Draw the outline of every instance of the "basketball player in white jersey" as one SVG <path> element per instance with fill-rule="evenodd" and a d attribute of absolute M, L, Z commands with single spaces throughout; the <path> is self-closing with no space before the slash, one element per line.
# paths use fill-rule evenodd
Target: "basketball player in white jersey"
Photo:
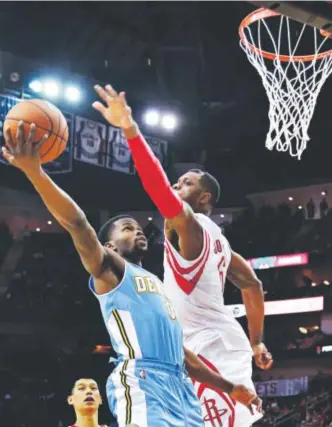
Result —
<path fill-rule="evenodd" d="M 186 346 L 197 355 L 212 369 L 220 373 L 228 380 L 240 382 L 253 388 L 251 360 L 253 355 L 258 366 L 263 369 L 269 369 L 272 364 L 272 358 L 262 341 L 264 318 L 264 297 L 261 283 L 248 263 L 238 254 L 232 251 L 227 240 L 222 234 L 220 228 L 209 218 L 214 204 L 218 201 L 220 190 L 218 182 L 210 174 L 197 170 L 190 171 L 180 178 L 177 184 L 172 188 L 159 162 L 145 141 L 132 117 L 123 92 L 118 95 L 114 89 L 108 85 L 105 90 L 98 86 L 95 89 L 107 106 L 97 102 L 92 105 L 99 111 L 110 124 L 122 128 L 130 148 L 136 168 L 144 187 L 165 219 L 165 287 L 172 299 L 184 331 L 184 338 Z M 263 415 L 257 412 L 253 415 L 242 405 L 238 404 L 225 393 L 220 393 L 207 387 L 203 384 L 196 384 L 198 395 L 201 401 L 205 425 L 210 426 L 249 427 Z M 250 342 L 239 324 L 225 306 L 223 296 L 226 276 L 241 290 L 247 314 Z"/>
<path fill-rule="evenodd" d="M 105 425 L 99 425 L 98 418 L 98 412 L 99 408 L 102 403 L 102 400 L 98 386 L 95 380 L 87 378 L 81 378 L 77 380 L 72 388 L 71 393 L 67 399 L 68 404 L 72 406 L 75 412 L 76 417 L 76 421 L 71 427 L 108 427 Z"/>

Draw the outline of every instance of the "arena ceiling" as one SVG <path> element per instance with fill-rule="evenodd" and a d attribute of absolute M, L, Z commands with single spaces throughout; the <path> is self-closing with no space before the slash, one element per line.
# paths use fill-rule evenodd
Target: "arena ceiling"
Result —
<path fill-rule="evenodd" d="M 238 44 L 238 24 L 246 14 L 254 10 L 254 6 L 246 2 L 133 2 L 0 2 L 0 49 L 25 57 L 39 59 L 50 65 L 67 69 L 104 82 L 111 81 L 116 87 L 123 88 L 134 98 L 133 103 L 164 101 L 176 105 L 183 113 L 185 119 L 183 128 L 170 141 L 177 160 L 194 161 L 200 157 L 201 150 L 207 150 L 207 166 L 222 182 L 228 204 L 232 204 L 249 191 L 312 181 L 317 178 L 332 179 L 331 156 L 331 121 L 329 109 L 329 97 L 332 92 L 332 77 L 323 89 L 310 133 L 312 140 L 301 162 L 289 158 L 287 154 L 271 153 L 264 148 L 265 135 L 268 125 L 268 103 L 259 76 L 251 66 Z"/>

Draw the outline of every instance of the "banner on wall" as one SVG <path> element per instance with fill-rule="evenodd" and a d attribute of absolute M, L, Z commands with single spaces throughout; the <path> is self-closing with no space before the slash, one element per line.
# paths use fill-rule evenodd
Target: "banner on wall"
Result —
<path fill-rule="evenodd" d="M 109 126 L 108 138 L 107 157 L 106 167 L 115 171 L 121 172 L 129 174 L 134 174 L 135 172 L 129 147 L 121 129 Z"/>
<path fill-rule="evenodd" d="M 297 395 L 308 392 L 308 377 L 304 376 L 291 379 L 272 380 L 268 381 L 256 382 L 255 385 L 258 396 L 263 397 L 269 397 L 292 396 Z"/>
<path fill-rule="evenodd" d="M 107 129 L 106 125 L 77 116 L 75 118 L 74 149 L 74 158 L 79 161 L 103 167 L 105 166 L 106 150 L 106 135 Z"/>
<path fill-rule="evenodd" d="M 274 268 L 295 266 L 300 265 L 304 265 L 308 264 L 309 260 L 309 253 L 297 253 L 295 254 L 283 255 L 263 257 L 251 259 L 248 259 L 247 261 L 253 269 L 258 270 Z"/>
<path fill-rule="evenodd" d="M 89 120 L 83 117 L 73 115 L 62 111 L 67 121 L 69 129 L 69 139 L 68 144 L 63 154 L 56 160 L 44 166 L 45 170 L 49 173 L 63 173 L 72 171 L 72 162 L 73 154 L 75 160 L 94 165 L 129 174 L 135 174 L 135 169 L 127 142 L 121 130 L 95 121 Z M 168 142 L 155 137 L 147 136 L 146 140 L 149 145 L 164 167 L 167 167 L 168 159 Z M 9 110 L 21 100 L 17 98 L 6 95 L 0 95 L 0 142 L 4 144 L 2 132 L 4 120 Z M 0 162 L 8 165 L 8 162 L 5 160 L 0 151 Z"/>
<path fill-rule="evenodd" d="M 65 150 L 61 155 L 61 156 L 54 161 L 50 163 L 43 165 L 43 167 L 49 174 L 72 172 L 72 146 L 73 124 L 73 115 L 62 111 L 67 121 L 69 130 L 69 138 L 68 143 Z M 5 144 L 3 136 L 3 125 L 7 114 L 12 107 L 22 100 L 18 98 L 5 95 L 0 95 L 0 135 L 1 145 Z M 3 156 L 0 151 L 0 162 L 4 164 L 9 165 Z"/>
<path fill-rule="evenodd" d="M 155 137 L 146 136 L 145 138 L 152 150 L 159 160 L 165 169 L 166 166 L 167 168 L 167 151 L 168 143 L 165 141 Z"/>
<path fill-rule="evenodd" d="M 316 296 L 318 297 L 301 298 L 297 299 L 293 299 L 274 301 L 267 301 L 264 303 L 265 311 L 265 315 L 281 315 L 301 313 L 314 312 L 323 311 L 324 307 L 324 296 Z M 235 318 L 241 317 L 246 315 L 246 310 L 244 304 L 236 304 L 234 305 L 229 305 L 225 306 L 228 307 Z"/>

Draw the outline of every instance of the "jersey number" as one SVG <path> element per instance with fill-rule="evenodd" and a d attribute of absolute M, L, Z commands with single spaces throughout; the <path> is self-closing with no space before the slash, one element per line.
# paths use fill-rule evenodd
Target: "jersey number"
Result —
<path fill-rule="evenodd" d="M 170 300 L 169 300 L 166 296 L 164 300 L 165 302 L 166 308 L 170 317 L 172 320 L 176 320 L 176 315 L 175 310 Z"/>
<path fill-rule="evenodd" d="M 218 264 L 218 268 L 221 284 L 222 284 L 222 288 L 224 288 L 225 278 L 225 273 L 224 269 L 226 265 L 225 255 L 221 255 L 221 259 L 219 263 Z M 222 254 L 223 250 L 220 240 L 216 240 L 214 244 L 214 253 L 217 254 L 219 253 Z"/>

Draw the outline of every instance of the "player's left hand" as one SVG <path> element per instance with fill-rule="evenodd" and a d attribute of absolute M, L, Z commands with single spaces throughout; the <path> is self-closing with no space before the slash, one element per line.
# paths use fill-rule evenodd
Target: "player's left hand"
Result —
<path fill-rule="evenodd" d="M 114 126 L 119 127 L 123 129 L 128 129 L 134 126 L 135 124 L 134 120 L 133 120 L 131 108 L 127 104 L 124 91 L 119 93 L 119 94 L 113 89 L 111 85 L 106 85 L 105 89 L 98 85 L 97 84 L 94 88 L 102 100 L 105 102 L 106 106 L 102 103 L 97 101 L 92 104 L 93 108 L 100 112 L 103 116 L 107 122 Z"/>
<path fill-rule="evenodd" d="M 260 343 L 253 346 L 252 347 L 252 348 L 254 355 L 256 366 L 264 370 L 267 370 L 271 368 L 273 364 L 273 359 L 272 355 L 267 349 L 263 342 Z"/>

